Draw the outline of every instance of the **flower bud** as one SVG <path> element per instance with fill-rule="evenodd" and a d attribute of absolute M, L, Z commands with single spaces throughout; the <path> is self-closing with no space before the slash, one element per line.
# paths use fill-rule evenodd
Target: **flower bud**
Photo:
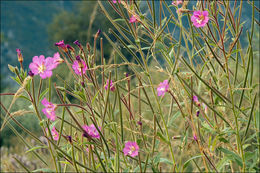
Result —
<path fill-rule="evenodd" d="M 137 122 L 138 125 L 142 126 L 142 122 L 140 121 Z"/>
<path fill-rule="evenodd" d="M 72 137 L 71 136 L 67 136 L 67 140 L 71 143 L 72 143 Z"/>
<path fill-rule="evenodd" d="M 16 49 L 18 60 L 21 64 L 23 61 L 23 57 L 21 53 L 21 50 L 20 49 Z"/>
<path fill-rule="evenodd" d="M 81 57 L 80 59 L 80 55 L 77 55 L 76 58 L 77 61 L 80 61 Z"/>
<path fill-rule="evenodd" d="M 75 49 L 68 44 L 66 44 L 66 48 L 72 52 L 75 52 Z"/>
<path fill-rule="evenodd" d="M 72 43 L 76 44 L 80 49 L 83 49 L 81 44 L 80 44 L 78 40 L 77 40 Z"/>
<path fill-rule="evenodd" d="M 197 111 L 196 114 L 197 118 L 199 116 L 200 112 L 201 111 Z"/>
<path fill-rule="evenodd" d="M 43 127 L 44 125 L 44 120 L 43 120 L 39 122 L 39 125 Z"/>
<path fill-rule="evenodd" d="M 99 28 L 96 34 L 95 33 L 95 38 L 96 38 L 100 35 L 101 31 Z"/>
<path fill-rule="evenodd" d="M 196 142 L 197 141 L 197 137 L 195 133 L 193 136 L 193 138 Z"/>
<path fill-rule="evenodd" d="M 62 40 L 60 41 L 56 43 L 55 42 L 55 46 L 60 47 L 64 52 L 68 52 L 68 49 L 66 45 L 64 44 L 64 40 Z"/>
<path fill-rule="evenodd" d="M 34 73 L 30 70 L 28 73 L 29 76 L 33 77 L 34 75 Z"/>
<path fill-rule="evenodd" d="M 89 53 L 90 51 L 90 45 L 87 41 L 86 47 L 88 51 Z"/>
<path fill-rule="evenodd" d="M 85 86 L 84 82 L 81 82 L 82 87 L 86 87 Z"/>

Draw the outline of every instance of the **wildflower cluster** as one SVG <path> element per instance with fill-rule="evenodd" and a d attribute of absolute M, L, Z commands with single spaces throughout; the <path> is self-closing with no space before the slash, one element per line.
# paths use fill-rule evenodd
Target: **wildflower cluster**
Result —
<path fill-rule="evenodd" d="M 252 46 L 253 33 L 248 34 L 248 46 L 246 52 L 242 51 L 242 45 L 239 39 L 243 28 L 237 10 L 230 10 L 230 2 L 208 1 L 202 1 L 195 3 L 184 0 L 175 0 L 170 2 L 158 1 L 139 2 L 122 0 L 97 1 L 104 16 L 108 18 L 114 26 L 114 30 L 104 31 L 98 30 L 93 37 L 93 46 L 89 40 L 86 44 L 77 40 L 70 45 L 61 40 L 54 44 L 59 52 L 48 58 L 43 55 L 33 57 L 29 67 L 30 71 L 26 75 L 26 67 L 22 67 L 23 57 L 20 49 L 15 50 L 22 69 L 10 67 L 16 76 L 15 80 L 20 86 L 18 92 L 9 94 L 14 96 L 14 102 L 18 99 L 26 99 L 35 111 L 33 113 L 37 116 L 46 143 L 39 140 L 35 134 L 22 126 L 14 117 L 20 112 L 10 113 L 12 104 L 8 110 L 3 106 L 6 115 L 2 126 L 11 125 L 8 121 L 12 120 L 16 123 L 31 137 L 39 141 L 41 148 L 49 148 L 48 161 L 35 152 L 36 148 L 29 150 L 46 166 L 51 167 L 51 172 L 64 172 L 68 171 L 83 172 L 181 172 L 187 171 L 214 172 L 247 171 L 258 170 L 257 166 L 259 159 L 257 144 L 260 140 L 257 134 L 259 133 L 257 99 L 258 92 L 254 78 L 254 53 Z M 113 49 L 111 56 L 104 57 L 103 37 L 110 43 Z M 125 21 L 114 19 L 109 15 L 108 4 Z M 53 71 L 59 73 L 59 65 L 64 62 L 62 68 L 63 76 L 58 75 L 54 82 Z M 207 7 L 217 7 L 215 10 Z"/>

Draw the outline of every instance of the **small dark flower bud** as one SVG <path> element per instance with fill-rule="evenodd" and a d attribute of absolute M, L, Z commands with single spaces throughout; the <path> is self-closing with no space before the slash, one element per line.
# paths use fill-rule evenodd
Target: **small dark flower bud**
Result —
<path fill-rule="evenodd" d="M 142 126 L 142 122 L 140 121 L 137 122 L 138 125 Z"/>
<path fill-rule="evenodd" d="M 100 34 L 101 32 L 101 30 L 99 28 L 97 34 Z"/>
<path fill-rule="evenodd" d="M 66 48 L 71 51 L 74 52 L 75 52 L 75 49 L 68 44 L 66 44 Z"/>
<path fill-rule="evenodd" d="M 78 40 L 77 40 L 72 43 L 76 44 L 81 50 L 82 48 L 82 47 Z"/>
<path fill-rule="evenodd" d="M 68 141 L 71 143 L 72 143 L 72 137 L 71 136 L 67 136 Z"/>
<path fill-rule="evenodd" d="M 80 61 L 81 60 L 80 55 L 77 55 L 76 58 L 77 61 Z"/>
<path fill-rule="evenodd" d="M 200 112 L 201 111 L 197 111 L 196 114 L 197 118 L 199 116 Z"/>
<path fill-rule="evenodd" d="M 28 75 L 32 77 L 34 76 L 34 73 L 31 71 L 30 72 L 29 70 Z"/>
<path fill-rule="evenodd" d="M 84 130 L 83 135 L 83 137 L 89 138 L 89 136 Z"/>
<path fill-rule="evenodd" d="M 85 86 L 84 82 L 81 82 L 82 87 L 86 87 Z"/>

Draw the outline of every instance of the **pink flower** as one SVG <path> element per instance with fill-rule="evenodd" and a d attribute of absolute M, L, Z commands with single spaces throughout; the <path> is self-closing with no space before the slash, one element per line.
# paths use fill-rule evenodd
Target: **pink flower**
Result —
<path fill-rule="evenodd" d="M 54 126 L 53 127 L 51 131 L 51 134 L 54 140 L 57 141 L 59 138 L 59 134 L 56 130 Z M 45 129 L 48 134 L 48 129 L 47 128 Z"/>
<path fill-rule="evenodd" d="M 100 136 L 97 129 L 96 128 L 94 124 L 92 124 L 89 126 L 85 125 L 82 127 L 88 135 L 92 137 L 93 138 L 100 138 Z M 100 127 L 99 128 L 100 130 Z"/>
<path fill-rule="evenodd" d="M 172 5 L 177 6 L 178 6 L 178 5 L 183 3 L 182 0 L 174 0 L 176 1 L 172 1 Z"/>
<path fill-rule="evenodd" d="M 33 57 L 33 61 L 34 62 L 30 63 L 29 67 L 33 73 L 34 75 L 38 75 L 39 74 L 42 79 L 44 79 L 52 76 L 52 70 L 56 67 L 53 64 L 53 58 L 49 57 L 45 59 L 46 58 L 42 55 L 38 56 L 40 57 L 36 56 Z"/>
<path fill-rule="evenodd" d="M 42 109 L 42 111 L 47 117 L 49 119 L 52 121 L 55 121 L 56 117 L 55 113 L 55 109 L 58 107 L 56 105 L 50 102 L 49 103 L 45 97 L 41 102 L 45 107 L 46 108 Z"/>
<path fill-rule="evenodd" d="M 128 155 L 132 157 L 134 157 L 138 155 L 139 147 L 136 142 L 133 142 L 129 141 L 125 143 L 125 146 L 123 150 L 124 154 L 124 155 Z"/>
<path fill-rule="evenodd" d="M 113 91 L 115 90 L 115 88 L 113 84 L 112 80 L 110 80 L 110 90 Z M 105 87 L 106 91 L 108 89 L 109 79 L 107 79 Z"/>
<path fill-rule="evenodd" d="M 113 3 L 117 3 L 117 2 L 118 1 L 118 3 L 121 3 L 120 0 L 113 0 L 112 1 Z"/>
<path fill-rule="evenodd" d="M 194 95 L 193 97 L 193 101 L 194 101 L 196 105 L 197 103 L 197 106 L 200 106 L 200 102 L 198 101 L 198 97 Z"/>
<path fill-rule="evenodd" d="M 84 75 L 87 69 L 87 67 L 85 63 L 81 58 L 79 61 L 77 60 L 74 61 L 72 67 L 74 70 L 76 74 L 81 75 L 81 68 L 83 71 L 83 73 Z M 82 69 L 80 66 L 82 65 Z"/>
<path fill-rule="evenodd" d="M 198 28 L 200 27 L 204 27 L 208 22 L 209 18 L 208 15 L 208 11 L 194 11 L 193 14 L 192 18 L 191 16 L 191 21 L 192 21 L 194 26 Z"/>
<path fill-rule="evenodd" d="M 56 131 L 55 126 L 54 126 L 51 131 L 51 135 L 52 135 L 54 140 L 57 141 L 58 141 L 59 137 L 59 133 Z M 48 128 L 45 129 L 48 134 Z"/>
<path fill-rule="evenodd" d="M 137 22 L 137 20 L 133 14 L 129 21 L 129 23 L 133 23 Z"/>
<path fill-rule="evenodd" d="M 157 87 L 158 96 L 164 96 L 166 92 L 167 92 L 169 87 L 168 80 L 164 80 L 163 82 L 159 84 L 158 89 Z"/>
<path fill-rule="evenodd" d="M 196 102 L 198 102 L 198 97 L 194 95 L 193 97 L 193 101 Z"/>
<path fill-rule="evenodd" d="M 53 68 L 56 68 L 59 64 L 64 62 L 65 61 L 61 58 L 59 53 L 58 52 L 54 54 L 53 59 Z"/>

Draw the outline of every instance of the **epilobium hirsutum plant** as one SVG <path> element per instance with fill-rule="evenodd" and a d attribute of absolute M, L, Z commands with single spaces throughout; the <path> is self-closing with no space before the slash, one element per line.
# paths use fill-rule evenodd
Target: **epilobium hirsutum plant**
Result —
<path fill-rule="evenodd" d="M 193 172 L 260 172 L 259 163 L 260 141 L 259 137 L 258 70 L 259 57 L 258 50 L 252 43 L 257 36 L 254 31 L 259 30 L 259 21 L 255 16 L 259 9 L 255 6 L 255 2 L 235 1 L 141 1 L 111 0 L 98 2 L 103 12 L 115 28 L 108 31 L 98 31 L 94 37 L 94 45 L 87 43 L 86 47 L 77 40 L 74 43 L 75 47 L 65 44 L 63 40 L 56 43 L 60 57 L 56 53 L 53 57 L 35 56 L 29 67 L 31 71 L 26 74 L 25 68 L 9 67 L 16 75 L 15 79 L 20 86 L 19 90 L 15 93 L 6 93 L 0 94 L 13 96 L 13 102 L 19 99 L 24 99 L 31 104 L 42 128 L 42 133 L 48 141 L 47 145 L 39 140 L 37 135 L 22 126 L 10 112 L 13 103 L 7 108 L 2 104 L 5 115 L 1 130 L 6 126 L 13 127 L 8 121 L 14 121 L 32 138 L 38 142 L 37 147 L 32 146 L 13 130 L 25 144 L 34 157 L 42 162 L 41 171 L 48 167 L 48 171 L 64 172 L 68 171 L 81 172 Z M 103 39 L 100 35 L 109 41 L 113 49 L 110 59 L 103 57 Z M 242 11 L 245 7 L 250 15 L 251 23 L 245 23 Z M 65 77 L 61 77 L 58 64 L 63 62 L 67 65 L 60 70 L 67 73 Z M 46 156 L 38 152 L 38 148 L 48 148 L 49 152 Z M 118 19 L 113 19 L 108 12 L 112 9 L 118 14 Z M 25 170 L 30 171 L 23 163 L 16 159 Z M 48 84 L 46 90 L 42 84 L 46 79 Z M 40 84 L 34 83 L 40 75 Z M 53 78 L 57 78 L 59 82 L 53 84 Z M 53 70 L 57 71 L 57 76 L 53 75 Z M 51 88 L 55 88 L 55 93 L 51 93 Z M 100 53 L 96 48 L 100 44 Z M 68 72 L 73 78 L 69 78 Z"/>

